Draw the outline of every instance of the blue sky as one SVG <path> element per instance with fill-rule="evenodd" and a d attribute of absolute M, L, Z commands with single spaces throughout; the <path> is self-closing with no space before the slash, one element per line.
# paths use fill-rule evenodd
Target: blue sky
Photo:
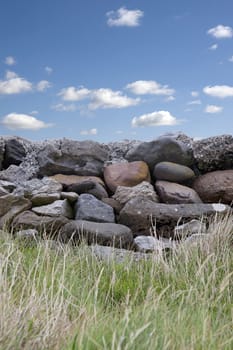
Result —
<path fill-rule="evenodd" d="M 133 0 L 129 1 L 89 0 L 82 1 L 74 0 L 1 0 L 0 9 L 0 135 L 16 135 L 36 140 L 65 137 L 78 140 L 89 139 L 105 142 L 123 139 L 134 139 L 149 140 L 165 133 L 181 131 L 195 138 L 199 138 L 233 132 L 233 0 L 227 0 L 189 0 Z"/>

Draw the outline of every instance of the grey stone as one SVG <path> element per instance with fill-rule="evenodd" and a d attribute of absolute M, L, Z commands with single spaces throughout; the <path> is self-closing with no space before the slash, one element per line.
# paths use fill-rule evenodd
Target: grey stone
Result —
<path fill-rule="evenodd" d="M 5 142 L 3 138 L 1 136 L 0 139 L 0 171 L 2 170 L 2 166 L 3 164 L 2 165 L 4 158 L 5 146 Z"/>
<path fill-rule="evenodd" d="M 206 225 L 203 221 L 195 219 L 192 220 L 182 225 L 177 225 L 174 229 L 174 237 L 177 238 L 184 238 L 190 236 L 194 234 L 205 233 L 206 231 Z"/>
<path fill-rule="evenodd" d="M 0 186 L 9 192 L 11 192 L 16 188 L 16 184 L 15 184 L 12 182 L 1 180 L 0 181 Z"/>
<path fill-rule="evenodd" d="M 133 236 L 131 230 L 127 227 L 122 225 L 109 223 L 100 223 L 92 222 L 81 220 L 77 220 L 69 223 L 64 226 L 61 231 L 60 236 L 63 242 L 73 241 L 75 242 L 79 242 L 83 240 L 90 244 L 97 243 L 103 245 L 118 247 L 127 248 L 133 245 Z"/>
<path fill-rule="evenodd" d="M 14 137 L 5 140 L 5 151 L 3 164 L 3 168 L 7 169 L 10 165 L 15 164 L 13 165 L 18 165 L 22 162 L 26 155 L 26 151 L 20 137 Z"/>
<path fill-rule="evenodd" d="M 81 194 L 86 193 L 91 194 L 97 198 L 98 199 L 107 198 L 108 196 L 108 194 L 104 187 L 100 184 L 92 180 L 87 180 L 85 181 L 67 186 L 67 191 L 71 192 L 75 192 L 80 195 Z"/>
<path fill-rule="evenodd" d="M 67 199 L 70 203 L 74 203 L 78 200 L 79 196 L 76 192 L 61 192 L 61 199 Z"/>
<path fill-rule="evenodd" d="M 184 242 L 185 245 L 201 244 L 210 242 L 213 238 L 213 235 L 209 233 L 196 233 L 186 238 Z"/>
<path fill-rule="evenodd" d="M 63 216 L 68 218 L 71 219 L 73 218 L 73 211 L 67 199 L 63 200 L 57 200 L 50 204 L 41 206 L 35 207 L 32 208 L 32 211 L 39 215 L 56 217 Z"/>
<path fill-rule="evenodd" d="M 173 241 L 169 240 L 163 241 L 165 240 L 154 238 L 156 237 L 150 236 L 138 236 L 134 239 L 134 243 L 136 250 L 145 253 L 151 252 L 155 252 L 159 254 L 163 254 L 164 251 L 169 251 L 175 248 L 175 244 Z"/>
<path fill-rule="evenodd" d="M 202 203 L 202 201 L 196 191 L 189 187 L 181 185 L 176 183 L 165 181 L 156 181 L 155 186 L 157 192 L 160 198 L 161 202 L 169 204 L 174 204 L 193 203 Z"/>
<path fill-rule="evenodd" d="M 66 139 L 62 139 L 58 144 L 48 144 L 38 153 L 39 173 L 41 176 L 59 174 L 64 174 L 89 175 L 98 176 L 102 174 L 103 165 L 107 158 L 108 154 L 106 150 L 99 143 L 91 141 L 75 141 Z"/>
<path fill-rule="evenodd" d="M 76 212 L 75 219 L 78 220 L 84 220 L 96 222 L 110 223 L 114 223 L 115 222 L 115 218 L 113 208 L 107 204 L 104 203 L 96 198 L 92 195 L 88 194 L 81 194 L 75 208 Z"/>
<path fill-rule="evenodd" d="M 171 162 L 160 162 L 154 167 L 154 171 L 153 173 L 154 177 L 158 180 L 163 180 L 177 183 L 181 183 L 189 181 L 194 179 L 195 175 L 195 174 L 192 169 L 186 166 Z"/>
<path fill-rule="evenodd" d="M 123 204 L 127 203 L 130 199 L 140 196 L 142 198 L 150 199 L 154 202 L 159 202 L 159 198 L 156 193 L 153 186 L 148 182 L 144 181 L 139 184 L 133 187 L 118 186 L 116 191 L 112 198 Z"/>
<path fill-rule="evenodd" d="M 51 193 L 45 194 L 47 193 L 40 193 L 42 194 L 38 194 L 32 197 L 31 200 L 33 206 L 38 206 L 47 205 L 52 203 L 60 199 L 61 197 L 60 193 Z"/>
<path fill-rule="evenodd" d="M 28 198 L 32 198 L 39 195 L 44 194 L 48 195 L 49 194 L 56 194 L 61 192 L 62 190 L 62 185 L 56 181 L 51 179 L 47 177 L 42 178 L 44 179 L 33 179 L 26 182 L 23 185 L 24 192 L 24 196 Z"/>
<path fill-rule="evenodd" d="M 27 169 L 20 166 L 14 165 L 10 165 L 6 170 L 2 170 L 0 173 L 0 180 L 3 180 L 11 182 L 16 184 L 20 184 L 32 178 L 32 173 L 28 172 Z"/>
<path fill-rule="evenodd" d="M 26 230 L 21 230 L 16 232 L 15 234 L 16 240 L 28 247 L 29 246 L 36 246 L 40 240 L 40 237 L 38 231 L 35 229 L 30 229 Z"/>
<path fill-rule="evenodd" d="M 26 210 L 30 208 L 31 206 L 31 202 L 27 199 L 23 197 L 13 196 L 15 195 L 9 194 L 8 195 L 2 196 L 0 198 L 0 228 L 5 227 L 3 226 L 9 224 L 14 217 L 21 212 Z"/>
<path fill-rule="evenodd" d="M 152 171 L 153 171 L 155 165 L 162 161 L 166 161 L 173 162 L 183 165 L 190 166 L 193 164 L 193 160 L 192 151 L 186 144 L 176 140 L 174 137 L 164 136 L 150 142 L 143 142 L 130 151 L 126 155 L 126 159 L 131 162 L 133 161 L 142 160 L 146 162 Z"/>
<path fill-rule="evenodd" d="M 9 194 L 9 192 L 1 186 L 0 187 L 0 197 L 5 195 Z"/>

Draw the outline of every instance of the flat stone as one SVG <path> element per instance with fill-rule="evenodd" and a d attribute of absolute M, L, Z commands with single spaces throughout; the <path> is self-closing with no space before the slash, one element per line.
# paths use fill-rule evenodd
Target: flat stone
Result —
<path fill-rule="evenodd" d="M 188 237 L 194 234 L 205 233 L 206 231 L 206 224 L 200 220 L 194 219 L 182 225 L 177 225 L 174 229 L 174 237 L 177 238 L 181 239 L 182 238 Z"/>
<path fill-rule="evenodd" d="M 77 220 L 84 220 L 103 223 L 113 223 L 115 222 L 115 218 L 113 208 L 107 204 L 104 203 L 96 198 L 92 195 L 88 194 L 81 194 L 77 203 L 75 209 L 76 213 L 75 218 Z"/>
<path fill-rule="evenodd" d="M 103 181 L 100 177 L 94 176 L 85 176 L 73 175 L 55 174 L 55 175 L 48 177 L 58 182 L 64 186 L 66 189 L 68 185 L 79 184 L 88 180 L 93 181 L 102 185 L 102 186 L 106 186 L 105 185 Z"/>
<path fill-rule="evenodd" d="M 77 193 L 73 192 L 61 192 L 61 199 L 67 199 L 70 203 L 74 203 L 78 200 L 79 196 Z"/>
<path fill-rule="evenodd" d="M 156 181 L 155 186 L 157 192 L 161 201 L 161 202 L 169 204 L 176 204 L 195 203 L 202 203 L 202 201 L 196 191 L 189 187 L 179 184 L 171 182 L 165 181 Z"/>
<path fill-rule="evenodd" d="M 45 177 L 40 180 L 41 179 L 32 179 L 23 184 L 24 194 L 24 196 L 28 198 L 32 198 L 39 195 L 44 194 L 48 195 L 49 194 L 56 194 L 56 195 L 62 191 L 62 185 L 58 182 L 47 177 Z"/>
<path fill-rule="evenodd" d="M 80 220 L 76 220 L 69 223 L 64 226 L 61 231 L 60 237 L 62 241 L 66 242 L 70 241 L 79 242 L 83 240 L 90 244 L 97 243 L 103 245 L 118 247 L 127 248 L 133 244 L 133 236 L 131 230 L 127 227 L 122 225 L 109 223 L 99 223 Z"/>
<path fill-rule="evenodd" d="M 30 200 L 26 199 L 27 198 L 15 196 L 11 194 L 7 194 L 9 195 L 1 196 L 0 199 L 0 228 L 1 228 L 5 227 L 3 226 L 9 224 L 14 217 L 21 212 L 26 210 L 30 208 L 31 204 Z"/>
<path fill-rule="evenodd" d="M 91 194 L 97 198 L 98 199 L 107 198 L 108 196 L 108 194 L 104 187 L 100 184 L 92 180 L 87 180 L 80 183 L 72 184 L 68 186 L 67 186 L 66 190 L 68 191 L 75 192 L 80 195 L 81 194 L 86 193 Z"/>
<path fill-rule="evenodd" d="M 144 181 L 139 184 L 133 187 L 118 186 L 115 193 L 112 197 L 114 199 L 124 205 L 126 203 L 131 199 L 139 196 L 142 198 L 150 199 L 154 202 L 158 203 L 160 201 L 158 196 L 155 191 L 154 188 L 149 182 Z"/>
<path fill-rule="evenodd" d="M 189 181 L 194 179 L 195 178 L 195 174 L 192 169 L 186 166 L 171 162 L 160 162 L 154 167 L 154 171 L 153 173 L 154 177 L 158 180 L 163 180 L 177 183 L 181 183 Z"/>
<path fill-rule="evenodd" d="M 60 193 L 52 193 L 48 194 L 44 193 L 40 193 L 42 194 L 38 194 L 32 197 L 31 200 L 33 206 L 38 206 L 47 205 L 52 203 L 60 199 L 61 197 Z"/>
<path fill-rule="evenodd" d="M 32 211 L 39 215 L 56 217 L 61 216 L 68 217 L 66 218 L 72 219 L 73 217 L 73 211 L 71 206 L 70 205 L 68 200 L 66 199 L 64 200 L 57 200 L 52 203 L 48 205 L 46 205 L 35 207 L 32 208 Z"/>
<path fill-rule="evenodd" d="M 150 182 L 150 174 L 149 169 L 146 163 L 142 161 L 135 161 L 137 162 L 126 163 L 128 162 L 120 163 L 116 163 L 105 167 L 104 172 L 104 179 L 106 184 L 110 191 L 114 193 L 117 187 L 119 186 L 132 187 L 137 185 L 143 181 Z"/>

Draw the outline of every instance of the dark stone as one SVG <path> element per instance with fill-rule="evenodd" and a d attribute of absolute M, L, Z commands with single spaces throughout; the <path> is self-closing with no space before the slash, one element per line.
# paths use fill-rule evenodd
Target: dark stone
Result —
<path fill-rule="evenodd" d="M 102 185 L 94 181 L 90 180 L 87 180 L 85 181 L 67 186 L 66 190 L 69 192 L 76 192 L 77 194 L 81 194 L 86 193 L 91 194 L 97 198 L 98 199 L 106 198 L 108 197 L 108 193 L 107 192 Z"/>
<path fill-rule="evenodd" d="M 173 182 L 163 181 L 156 181 L 155 186 L 157 192 L 160 198 L 161 202 L 169 204 L 176 204 L 195 203 L 202 203 L 202 201 L 196 191 L 189 187 L 178 184 Z"/>
<path fill-rule="evenodd" d="M 160 162 L 155 166 L 153 174 L 154 176 L 157 180 L 163 180 L 177 183 L 181 183 L 189 181 L 194 179 L 195 175 L 195 174 L 192 169 L 186 166 L 171 162 Z"/>
<path fill-rule="evenodd" d="M 6 225 L 10 224 L 12 220 L 15 216 L 21 212 L 30 208 L 31 204 L 30 200 L 27 199 L 21 196 L 15 196 L 12 194 L 7 194 L 9 195 L 1 196 L 0 199 L 0 228 L 4 227 L 4 225 Z"/>
<path fill-rule="evenodd" d="M 1 136 L 0 139 L 0 171 L 1 171 L 3 167 L 3 163 L 2 165 L 4 159 L 5 147 L 5 142 L 3 138 Z"/>
<path fill-rule="evenodd" d="M 3 168 L 6 169 L 11 165 L 18 165 L 22 162 L 24 157 L 26 156 L 26 151 L 21 141 L 20 143 L 20 139 L 16 138 L 11 138 L 13 139 L 6 139 L 5 142 L 5 151 L 3 164 Z"/>

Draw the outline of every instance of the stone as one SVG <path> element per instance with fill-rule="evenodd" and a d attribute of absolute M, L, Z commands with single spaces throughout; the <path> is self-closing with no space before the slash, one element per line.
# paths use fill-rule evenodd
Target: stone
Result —
<path fill-rule="evenodd" d="M 222 135 L 220 136 L 210 137 L 193 142 L 192 147 L 196 164 L 201 174 L 214 171 L 219 170 L 224 170 L 233 169 L 233 135 Z"/>
<path fill-rule="evenodd" d="M 62 191 L 62 185 L 56 181 L 51 179 L 47 177 L 45 177 L 41 179 L 35 179 L 37 178 L 28 181 L 23 184 L 24 196 L 31 199 L 36 196 L 43 194 L 49 195 L 50 194 L 56 194 L 56 195 Z"/>
<path fill-rule="evenodd" d="M 197 178 L 194 182 L 193 186 L 194 190 L 198 193 L 201 198 L 203 202 L 210 203 L 214 203 L 221 202 L 227 204 L 231 204 L 233 200 L 233 170 L 219 170 L 202 175 Z"/>
<path fill-rule="evenodd" d="M 110 223 L 99 223 L 80 220 L 76 220 L 69 223 L 64 226 L 61 231 L 60 237 L 62 241 L 66 242 L 73 241 L 78 243 L 83 240 L 88 244 L 96 244 L 118 247 L 125 248 L 129 248 L 133 243 L 133 236 L 131 230 L 127 227 L 122 225 Z"/>
<path fill-rule="evenodd" d="M 2 180 L 0 180 L 0 185 L 1 187 L 9 192 L 11 192 L 15 190 L 16 186 L 13 182 L 6 181 Z"/>
<path fill-rule="evenodd" d="M 66 199 L 64 200 L 57 200 L 50 204 L 41 206 L 35 207 L 32 208 L 32 211 L 39 215 L 55 217 L 63 216 L 69 218 L 69 219 L 73 219 L 73 211 L 68 200 Z"/>
<path fill-rule="evenodd" d="M 113 208 L 115 214 L 118 215 L 123 207 L 124 205 L 119 202 L 111 197 L 112 198 L 103 198 L 102 201 L 103 202 L 107 204 Z"/>
<path fill-rule="evenodd" d="M 110 142 L 107 144 L 103 144 L 103 145 L 106 149 L 108 153 L 108 158 L 104 165 L 106 165 L 115 164 L 113 163 L 127 162 L 125 158 L 125 156 L 129 150 L 141 143 L 140 141 L 134 140 L 122 140 L 120 141 Z"/>
<path fill-rule="evenodd" d="M 9 192 L 1 186 L 0 187 L 0 197 L 5 195 L 9 194 Z"/>
<path fill-rule="evenodd" d="M 201 217 L 209 217 L 228 213 L 232 209 L 228 206 L 223 204 L 168 204 L 156 203 L 150 200 L 142 199 L 140 197 L 136 197 L 126 203 L 126 204 L 121 211 L 119 216 L 118 223 L 128 226 L 131 230 L 139 235 L 139 233 L 148 235 L 148 233 L 155 231 L 157 236 L 172 237 L 174 236 L 174 227 L 177 226 L 177 221 L 180 225 L 194 219 L 198 219 Z"/>
<path fill-rule="evenodd" d="M 15 165 L 11 165 L 5 170 L 0 171 L 0 180 L 2 180 L 10 182 L 17 184 L 21 184 L 21 183 L 31 179 L 32 175 L 32 173 L 28 172 L 27 169 L 21 167 L 21 165 L 19 166 Z"/>
<path fill-rule="evenodd" d="M 37 215 L 36 213 L 27 210 L 21 213 L 15 217 L 12 223 L 12 226 L 15 232 L 19 230 L 35 229 L 39 232 L 41 236 L 49 237 L 53 236 L 55 237 L 59 234 L 61 227 L 68 223 L 69 221 L 68 219 L 62 216 L 57 217 L 43 216 Z"/>
<path fill-rule="evenodd" d="M 104 172 L 104 179 L 106 184 L 110 191 L 114 193 L 117 187 L 120 186 L 132 187 L 144 181 L 150 182 L 150 174 L 149 169 L 146 163 L 142 161 L 135 161 L 137 162 L 126 163 L 128 162 L 120 163 L 116 163 L 105 167 Z"/>
<path fill-rule="evenodd" d="M 5 150 L 5 142 L 3 137 L 0 137 L 0 171 L 1 171 L 3 167 L 3 163 Z"/>
<path fill-rule="evenodd" d="M 157 192 L 161 201 L 161 202 L 169 204 L 198 203 L 202 203 L 202 201 L 196 191 L 189 187 L 181 185 L 176 183 L 165 181 L 156 181 L 155 186 Z"/>
<path fill-rule="evenodd" d="M 61 174 L 71 175 L 73 174 L 85 176 L 101 176 L 102 174 L 104 162 L 106 161 L 108 154 L 106 150 L 98 143 L 93 141 L 77 141 L 65 139 L 61 139 L 59 144 L 47 144 L 42 150 L 38 152 L 39 174 L 42 176 L 48 175 Z"/>
<path fill-rule="evenodd" d="M 185 245 L 189 244 L 188 245 L 208 243 L 213 239 L 213 235 L 209 233 L 197 233 L 190 236 L 185 239 L 184 243 Z"/>
<path fill-rule="evenodd" d="M 19 213 L 28 209 L 32 206 L 30 200 L 20 196 L 15 196 L 12 194 L 7 194 L 9 195 L 1 196 L 0 199 L 0 228 L 4 228 L 4 225 L 10 224 L 11 220 Z"/>
<path fill-rule="evenodd" d="M 79 196 L 77 193 L 73 192 L 61 192 L 61 199 L 67 199 L 70 203 L 74 203 L 78 200 Z"/>
<path fill-rule="evenodd" d="M 194 234 L 205 233 L 206 231 L 206 225 L 203 221 L 195 219 L 192 220 L 182 225 L 177 225 L 174 229 L 174 238 L 176 238 L 180 239 L 188 237 Z"/>
<path fill-rule="evenodd" d="M 5 151 L 3 164 L 3 168 L 6 169 L 11 165 L 14 164 L 14 165 L 18 165 L 22 162 L 26 155 L 26 151 L 20 138 L 16 137 L 14 137 L 5 140 Z"/>
<path fill-rule="evenodd" d="M 60 193 L 52 193 L 48 194 L 44 193 L 40 193 L 42 194 L 38 194 L 32 197 L 31 200 L 33 206 L 38 206 L 47 205 L 52 203 L 60 199 L 61 197 Z"/>
<path fill-rule="evenodd" d="M 92 195 L 88 194 L 81 194 L 77 203 L 76 204 L 75 209 L 76 213 L 75 218 L 77 220 L 84 220 L 103 223 L 114 223 L 115 221 L 115 217 L 114 212 L 112 207 L 107 204 L 104 203 L 96 198 Z"/>
<path fill-rule="evenodd" d="M 165 241 L 161 239 L 158 239 L 152 236 L 137 236 L 134 240 L 134 245 L 137 251 L 139 251 L 143 253 L 154 252 L 161 254 L 165 251 L 169 251 L 175 248 L 175 243 L 168 239 Z"/>
<path fill-rule="evenodd" d="M 71 175 L 57 174 L 55 175 L 48 177 L 62 184 L 66 190 L 69 185 L 78 184 L 79 184 L 88 180 L 101 184 L 104 188 L 105 184 L 101 178 L 96 176 L 87 176 Z"/>
<path fill-rule="evenodd" d="M 28 247 L 35 246 L 39 243 L 40 239 L 40 237 L 38 231 L 35 229 L 29 229 L 27 230 L 22 230 L 18 231 L 15 233 L 15 237 L 19 242 L 24 244 L 24 246 Z"/>
<path fill-rule="evenodd" d="M 175 139 L 174 137 L 170 136 L 163 136 L 153 141 L 147 142 L 143 142 L 134 148 L 129 151 L 126 155 L 126 159 L 131 162 L 134 161 L 143 161 L 147 163 L 152 173 L 153 172 L 155 165 L 161 162 L 165 161 L 172 162 L 187 166 L 192 166 L 193 160 L 192 150 L 184 143 Z"/>
<path fill-rule="evenodd" d="M 149 183 L 145 181 L 144 181 L 139 184 L 133 187 L 118 186 L 115 193 L 112 197 L 114 199 L 121 203 L 123 205 L 129 201 L 131 199 L 139 196 L 142 198 L 150 199 L 154 202 L 159 202 L 159 198 L 156 193 L 153 186 Z"/>
<path fill-rule="evenodd" d="M 171 162 L 159 162 L 154 168 L 153 175 L 155 179 L 159 180 L 163 180 L 178 183 L 182 183 L 190 181 L 194 179 L 195 178 L 195 174 L 193 170 L 186 166 Z"/>
<path fill-rule="evenodd" d="M 77 194 L 81 194 L 86 193 L 91 194 L 94 196 L 98 199 L 107 198 L 108 196 L 108 194 L 104 187 L 100 184 L 92 180 L 87 180 L 80 183 L 72 184 L 67 186 L 66 190 L 69 192 L 76 192 Z"/>

